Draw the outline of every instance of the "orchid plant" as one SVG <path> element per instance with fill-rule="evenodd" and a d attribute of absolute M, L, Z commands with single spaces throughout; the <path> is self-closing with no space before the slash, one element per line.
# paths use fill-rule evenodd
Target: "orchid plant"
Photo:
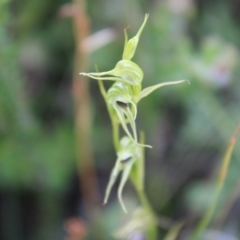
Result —
<path fill-rule="evenodd" d="M 128 212 L 122 199 L 122 192 L 125 184 L 131 173 L 133 166 L 135 165 L 143 159 L 143 148 L 152 146 L 142 144 L 144 142 L 139 142 L 137 134 L 136 123 L 135 121 L 137 116 L 137 105 L 140 100 L 146 97 L 155 90 L 164 86 L 182 83 L 188 80 L 183 80 L 166 82 L 142 89 L 142 82 L 144 75 L 142 70 L 132 59 L 134 55 L 142 32 L 150 15 L 146 14 L 143 22 L 139 30 L 135 36 L 128 41 L 127 29 L 124 30 L 125 37 L 125 41 L 122 59 L 116 64 L 115 68 L 109 71 L 88 73 L 79 73 L 81 74 L 97 80 L 99 84 L 100 90 L 106 103 L 109 114 L 112 122 L 113 130 L 113 137 L 117 158 L 115 165 L 111 173 L 109 182 L 105 193 L 104 204 L 107 203 L 111 190 L 121 170 L 122 172 L 121 180 L 118 189 L 118 198 L 124 212 Z M 113 85 L 106 91 L 102 81 L 105 80 L 114 81 Z M 119 130 L 120 125 L 126 135 L 120 137 Z M 137 179 L 132 178 L 132 183 L 141 182 L 142 179 L 135 180 Z M 143 179 L 143 173 L 137 176 Z M 137 189 L 138 185 L 134 184 Z"/>

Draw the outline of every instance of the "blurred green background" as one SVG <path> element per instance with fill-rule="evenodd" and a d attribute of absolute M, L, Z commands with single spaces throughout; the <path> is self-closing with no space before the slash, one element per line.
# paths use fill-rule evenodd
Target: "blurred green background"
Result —
<path fill-rule="evenodd" d="M 187 232 L 193 230 L 196 222 L 208 206 L 211 195 L 215 186 L 216 173 L 232 133 L 240 122 L 240 73 L 239 69 L 240 25 L 240 2 L 235 0 L 224 1 L 218 0 L 130 0 L 90 0 L 85 2 L 87 14 L 91 24 L 90 32 L 94 33 L 107 28 L 115 36 L 112 40 L 107 32 L 101 36 L 109 43 L 96 49 L 90 49 L 88 67 L 87 71 L 94 71 L 96 63 L 101 71 L 111 70 L 121 58 L 124 41 L 123 29 L 130 25 L 128 29 L 129 37 L 134 36 L 142 22 L 145 12 L 151 15 L 141 37 L 134 59 L 145 72 L 143 87 L 149 86 L 160 82 L 184 79 L 190 79 L 190 85 L 184 84 L 159 89 L 139 104 L 137 123 L 139 128 L 146 133 L 146 142 L 154 148 L 146 150 L 146 191 L 154 209 L 164 222 L 182 219 L 186 221 L 185 229 L 178 239 L 187 239 Z M 112 194 L 109 204 L 103 207 L 99 204 L 101 211 L 96 216 L 102 221 L 92 224 L 84 207 L 78 179 L 76 158 L 74 124 L 74 106 L 72 92 L 75 41 L 73 31 L 72 17 L 64 17 L 63 11 L 71 2 L 64 0 L 0 0 L 0 239 L 6 240 L 65 239 L 72 240 L 83 239 L 80 232 L 88 232 L 88 239 L 114 239 L 112 235 L 128 218 L 121 210 L 116 199 L 116 189 Z M 113 148 L 110 121 L 96 81 L 89 79 L 93 121 L 91 138 L 93 147 L 94 161 L 101 199 L 116 157 Z M 240 186 L 239 181 L 240 145 L 237 143 L 224 189 L 215 219 L 204 239 L 211 239 L 211 229 L 217 229 L 224 238 L 240 239 Z M 129 183 L 123 194 L 129 207 L 137 205 L 137 198 Z M 158 235 L 162 236 L 167 229 L 166 224 L 160 223 Z"/>

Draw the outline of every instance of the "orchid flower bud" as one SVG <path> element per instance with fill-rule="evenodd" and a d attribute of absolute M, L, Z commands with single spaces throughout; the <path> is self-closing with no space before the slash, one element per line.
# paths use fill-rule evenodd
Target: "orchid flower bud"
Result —
<path fill-rule="evenodd" d="M 144 75 L 142 69 L 135 63 L 129 60 L 120 60 L 116 65 L 114 69 L 109 71 L 96 73 L 79 73 L 82 75 L 98 80 L 107 80 L 121 82 L 127 84 L 136 86 L 141 84 Z M 107 77 L 105 75 L 111 75 Z"/>
<path fill-rule="evenodd" d="M 132 142 L 132 141 L 128 136 L 124 136 L 121 140 L 120 143 L 120 147 L 118 152 L 117 153 L 118 158 L 117 159 L 114 167 L 111 173 L 110 177 L 106 191 L 104 200 L 104 204 L 106 204 L 108 200 L 111 190 L 121 170 L 122 172 L 123 170 L 118 190 L 118 198 L 121 205 L 125 213 L 126 212 L 127 212 L 126 208 L 122 199 L 122 191 L 128 178 L 131 171 L 133 165 L 135 161 L 141 158 L 141 152 L 142 154 L 141 147 L 140 147 Z"/>
<path fill-rule="evenodd" d="M 122 59 L 131 60 L 135 53 L 139 40 L 141 34 L 149 16 L 149 14 L 145 14 L 144 22 L 143 23 L 140 28 L 138 32 L 134 37 L 129 40 L 128 39 L 126 28 L 124 31 L 125 37 L 125 42 L 123 54 Z"/>

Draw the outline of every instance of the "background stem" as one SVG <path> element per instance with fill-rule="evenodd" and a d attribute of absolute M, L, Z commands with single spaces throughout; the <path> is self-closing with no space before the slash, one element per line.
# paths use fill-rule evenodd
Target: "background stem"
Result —
<path fill-rule="evenodd" d="M 91 102 L 89 92 L 88 82 L 85 77 L 79 74 L 79 73 L 87 70 L 88 59 L 88 55 L 81 46 L 82 41 L 88 36 L 89 32 L 89 20 L 87 15 L 85 11 L 85 6 L 86 4 L 84 0 L 73 0 L 74 5 L 73 10 L 73 17 L 75 40 L 76 44 L 74 65 L 73 88 L 73 94 L 75 109 L 75 126 L 76 146 L 76 150 L 78 169 L 80 185 L 82 193 L 83 199 L 83 203 L 87 212 L 87 216 L 91 218 L 95 211 L 97 207 L 97 202 L 99 202 L 99 193 L 97 183 L 96 175 L 94 166 L 92 149 L 91 140 L 92 118 L 90 108 L 91 110 Z"/>
<path fill-rule="evenodd" d="M 219 172 L 219 176 L 215 193 L 214 194 L 212 202 L 209 207 L 206 213 L 201 220 L 196 229 L 191 239 L 194 240 L 199 240 L 205 229 L 206 229 L 210 222 L 213 216 L 215 210 L 217 206 L 219 199 L 221 193 L 224 185 L 230 162 L 232 155 L 233 150 L 236 142 L 238 132 L 240 131 L 240 124 L 234 133 L 231 139 L 222 162 L 222 164 Z"/>

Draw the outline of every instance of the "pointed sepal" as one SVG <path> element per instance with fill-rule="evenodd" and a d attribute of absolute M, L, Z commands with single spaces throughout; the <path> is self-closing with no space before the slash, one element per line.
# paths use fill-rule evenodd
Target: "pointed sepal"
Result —
<path fill-rule="evenodd" d="M 137 99 L 136 98 L 136 102 L 139 102 L 142 98 L 146 97 L 154 91 L 158 89 L 159 88 L 170 85 L 180 84 L 181 83 L 186 82 L 190 83 L 189 82 L 188 80 L 180 80 L 178 81 L 174 81 L 161 83 L 150 87 L 148 87 L 142 90 L 139 95 Z"/>
<path fill-rule="evenodd" d="M 149 16 L 149 14 L 145 14 L 145 16 L 144 21 L 139 30 L 135 36 L 129 40 L 128 39 L 126 28 L 124 31 L 125 37 L 125 42 L 123 54 L 122 59 L 131 60 L 135 53 L 139 40 L 141 34 L 144 28 L 146 23 Z"/>
<path fill-rule="evenodd" d="M 87 76 L 93 79 L 100 80 L 105 80 L 121 82 L 127 84 L 136 86 L 141 84 L 144 75 L 142 69 L 135 63 L 129 60 L 120 60 L 116 65 L 114 69 L 109 71 L 92 73 L 80 73 L 80 75 Z"/>
<path fill-rule="evenodd" d="M 114 168 L 112 170 L 108 184 L 106 190 L 103 204 L 105 205 L 107 202 L 110 195 L 111 190 L 114 184 L 115 183 L 120 171 L 121 171 L 121 160 L 119 157 L 116 161 Z"/>

